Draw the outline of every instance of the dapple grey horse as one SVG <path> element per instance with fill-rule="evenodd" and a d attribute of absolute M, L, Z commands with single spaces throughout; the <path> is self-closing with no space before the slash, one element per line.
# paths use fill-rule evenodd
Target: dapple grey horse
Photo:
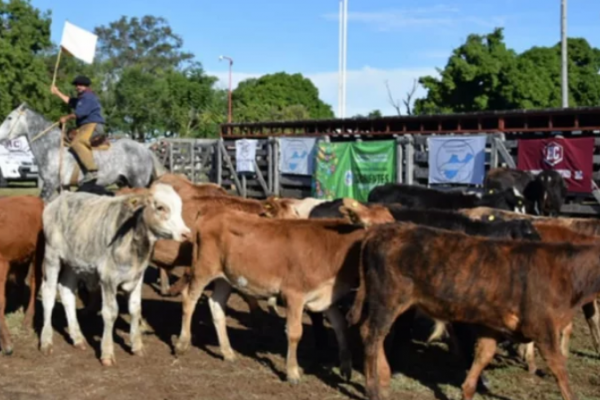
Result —
<path fill-rule="evenodd" d="M 43 185 L 41 196 L 45 202 L 51 201 L 59 186 L 59 173 L 60 129 L 24 103 L 10 113 L 0 127 L 0 143 L 22 136 L 27 136 L 31 150 L 35 158 Z M 121 139 L 111 144 L 110 148 L 106 150 L 93 150 L 94 158 L 98 167 L 98 185 L 107 186 L 125 180 L 130 187 L 148 187 L 153 180 L 165 172 L 157 158 L 151 151 L 142 144 L 130 139 Z M 75 157 L 68 149 L 63 147 L 62 164 L 60 178 L 62 187 L 67 187 L 70 183 L 72 174 L 77 164 Z M 83 174 L 79 173 L 79 181 L 83 180 Z"/>

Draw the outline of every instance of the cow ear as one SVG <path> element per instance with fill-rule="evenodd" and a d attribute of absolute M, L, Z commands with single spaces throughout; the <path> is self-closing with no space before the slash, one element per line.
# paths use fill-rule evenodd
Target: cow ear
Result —
<path fill-rule="evenodd" d="M 488 194 L 494 194 L 495 192 L 495 190 L 493 189 L 489 189 L 488 192 Z"/>
<path fill-rule="evenodd" d="M 344 218 L 348 219 L 351 223 L 355 224 L 359 224 L 362 225 L 361 219 L 360 218 L 356 211 L 344 205 L 339 207 L 339 212 L 342 214 Z"/>
<path fill-rule="evenodd" d="M 128 208 L 131 212 L 134 212 L 141 208 L 145 206 L 148 198 L 147 196 L 142 196 L 136 195 L 138 196 L 133 196 L 128 199 L 126 203 Z"/>

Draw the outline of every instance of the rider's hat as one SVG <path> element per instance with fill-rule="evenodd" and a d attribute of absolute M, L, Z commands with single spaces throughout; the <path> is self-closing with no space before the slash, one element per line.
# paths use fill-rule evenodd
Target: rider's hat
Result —
<path fill-rule="evenodd" d="M 88 77 L 81 75 L 77 76 L 72 82 L 73 85 L 80 85 L 88 87 L 91 85 L 91 81 Z"/>

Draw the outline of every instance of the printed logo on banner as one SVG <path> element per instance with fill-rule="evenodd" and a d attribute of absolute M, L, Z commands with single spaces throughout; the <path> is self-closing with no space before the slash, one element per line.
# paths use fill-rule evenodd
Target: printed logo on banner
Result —
<path fill-rule="evenodd" d="M 353 183 L 353 174 L 351 170 L 347 170 L 344 176 L 344 181 L 346 186 L 351 186 Z"/>
<path fill-rule="evenodd" d="M 446 142 L 439 147 L 436 155 L 437 167 L 439 174 L 443 175 L 448 181 L 470 181 L 473 174 L 473 164 L 475 156 L 475 152 L 467 141 L 458 139 L 460 140 L 451 140 Z"/>
<path fill-rule="evenodd" d="M 307 157 L 310 150 L 305 140 L 295 140 L 291 139 L 287 145 L 288 146 L 287 150 L 284 154 L 284 163 L 288 166 L 290 170 L 295 171 L 304 168 L 305 170 L 308 161 Z"/>
<path fill-rule="evenodd" d="M 544 147 L 543 152 L 544 160 L 549 166 L 554 166 L 562 162 L 564 158 L 564 148 L 559 144 L 555 142 L 550 142 Z"/>

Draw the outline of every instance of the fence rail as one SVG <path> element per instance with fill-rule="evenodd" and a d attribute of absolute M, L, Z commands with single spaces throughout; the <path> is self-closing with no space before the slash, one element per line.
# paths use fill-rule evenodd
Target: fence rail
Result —
<path fill-rule="evenodd" d="M 173 172 L 185 174 L 192 182 L 216 182 L 230 192 L 244 197 L 265 198 L 271 195 L 299 198 L 312 196 L 312 176 L 282 174 L 279 170 L 279 143 L 276 136 L 258 138 L 255 163 L 255 173 L 236 173 L 235 139 L 227 137 L 219 139 L 165 139 L 155 150 L 164 166 Z M 397 166 L 397 182 L 427 186 L 429 173 L 427 139 L 436 133 L 420 134 L 363 135 L 350 134 L 320 135 L 318 141 L 363 141 L 391 139 L 396 140 Z M 477 132 L 472 135 L 486 134 L 487 138 L 485 166 L 486 172 L 491 168 L 502 167 L 516 168 L 518 139 L 549 137 L 549 132 L 514 133 L 498 132 Z M 567 201 L 562 210 L 566 214 L 597 215 L 600 211 L 600 206 L 594 195 L 600 198 L 600 191 L 589 195 L 569 193 Z M 595 137 L 593 181 L 600 181 L 600 135 L 592 131 L 576 132 L 564 131 L 559 133 L 565 138 L 591 136 Z M 436 188 L 448 189 L 468 187 L 464 185 L 436 185 Z M 478 190 L 478 186 L 471 186 L 470 189 Z M 462 132 L 460 136 L 471 135 Z"/>

